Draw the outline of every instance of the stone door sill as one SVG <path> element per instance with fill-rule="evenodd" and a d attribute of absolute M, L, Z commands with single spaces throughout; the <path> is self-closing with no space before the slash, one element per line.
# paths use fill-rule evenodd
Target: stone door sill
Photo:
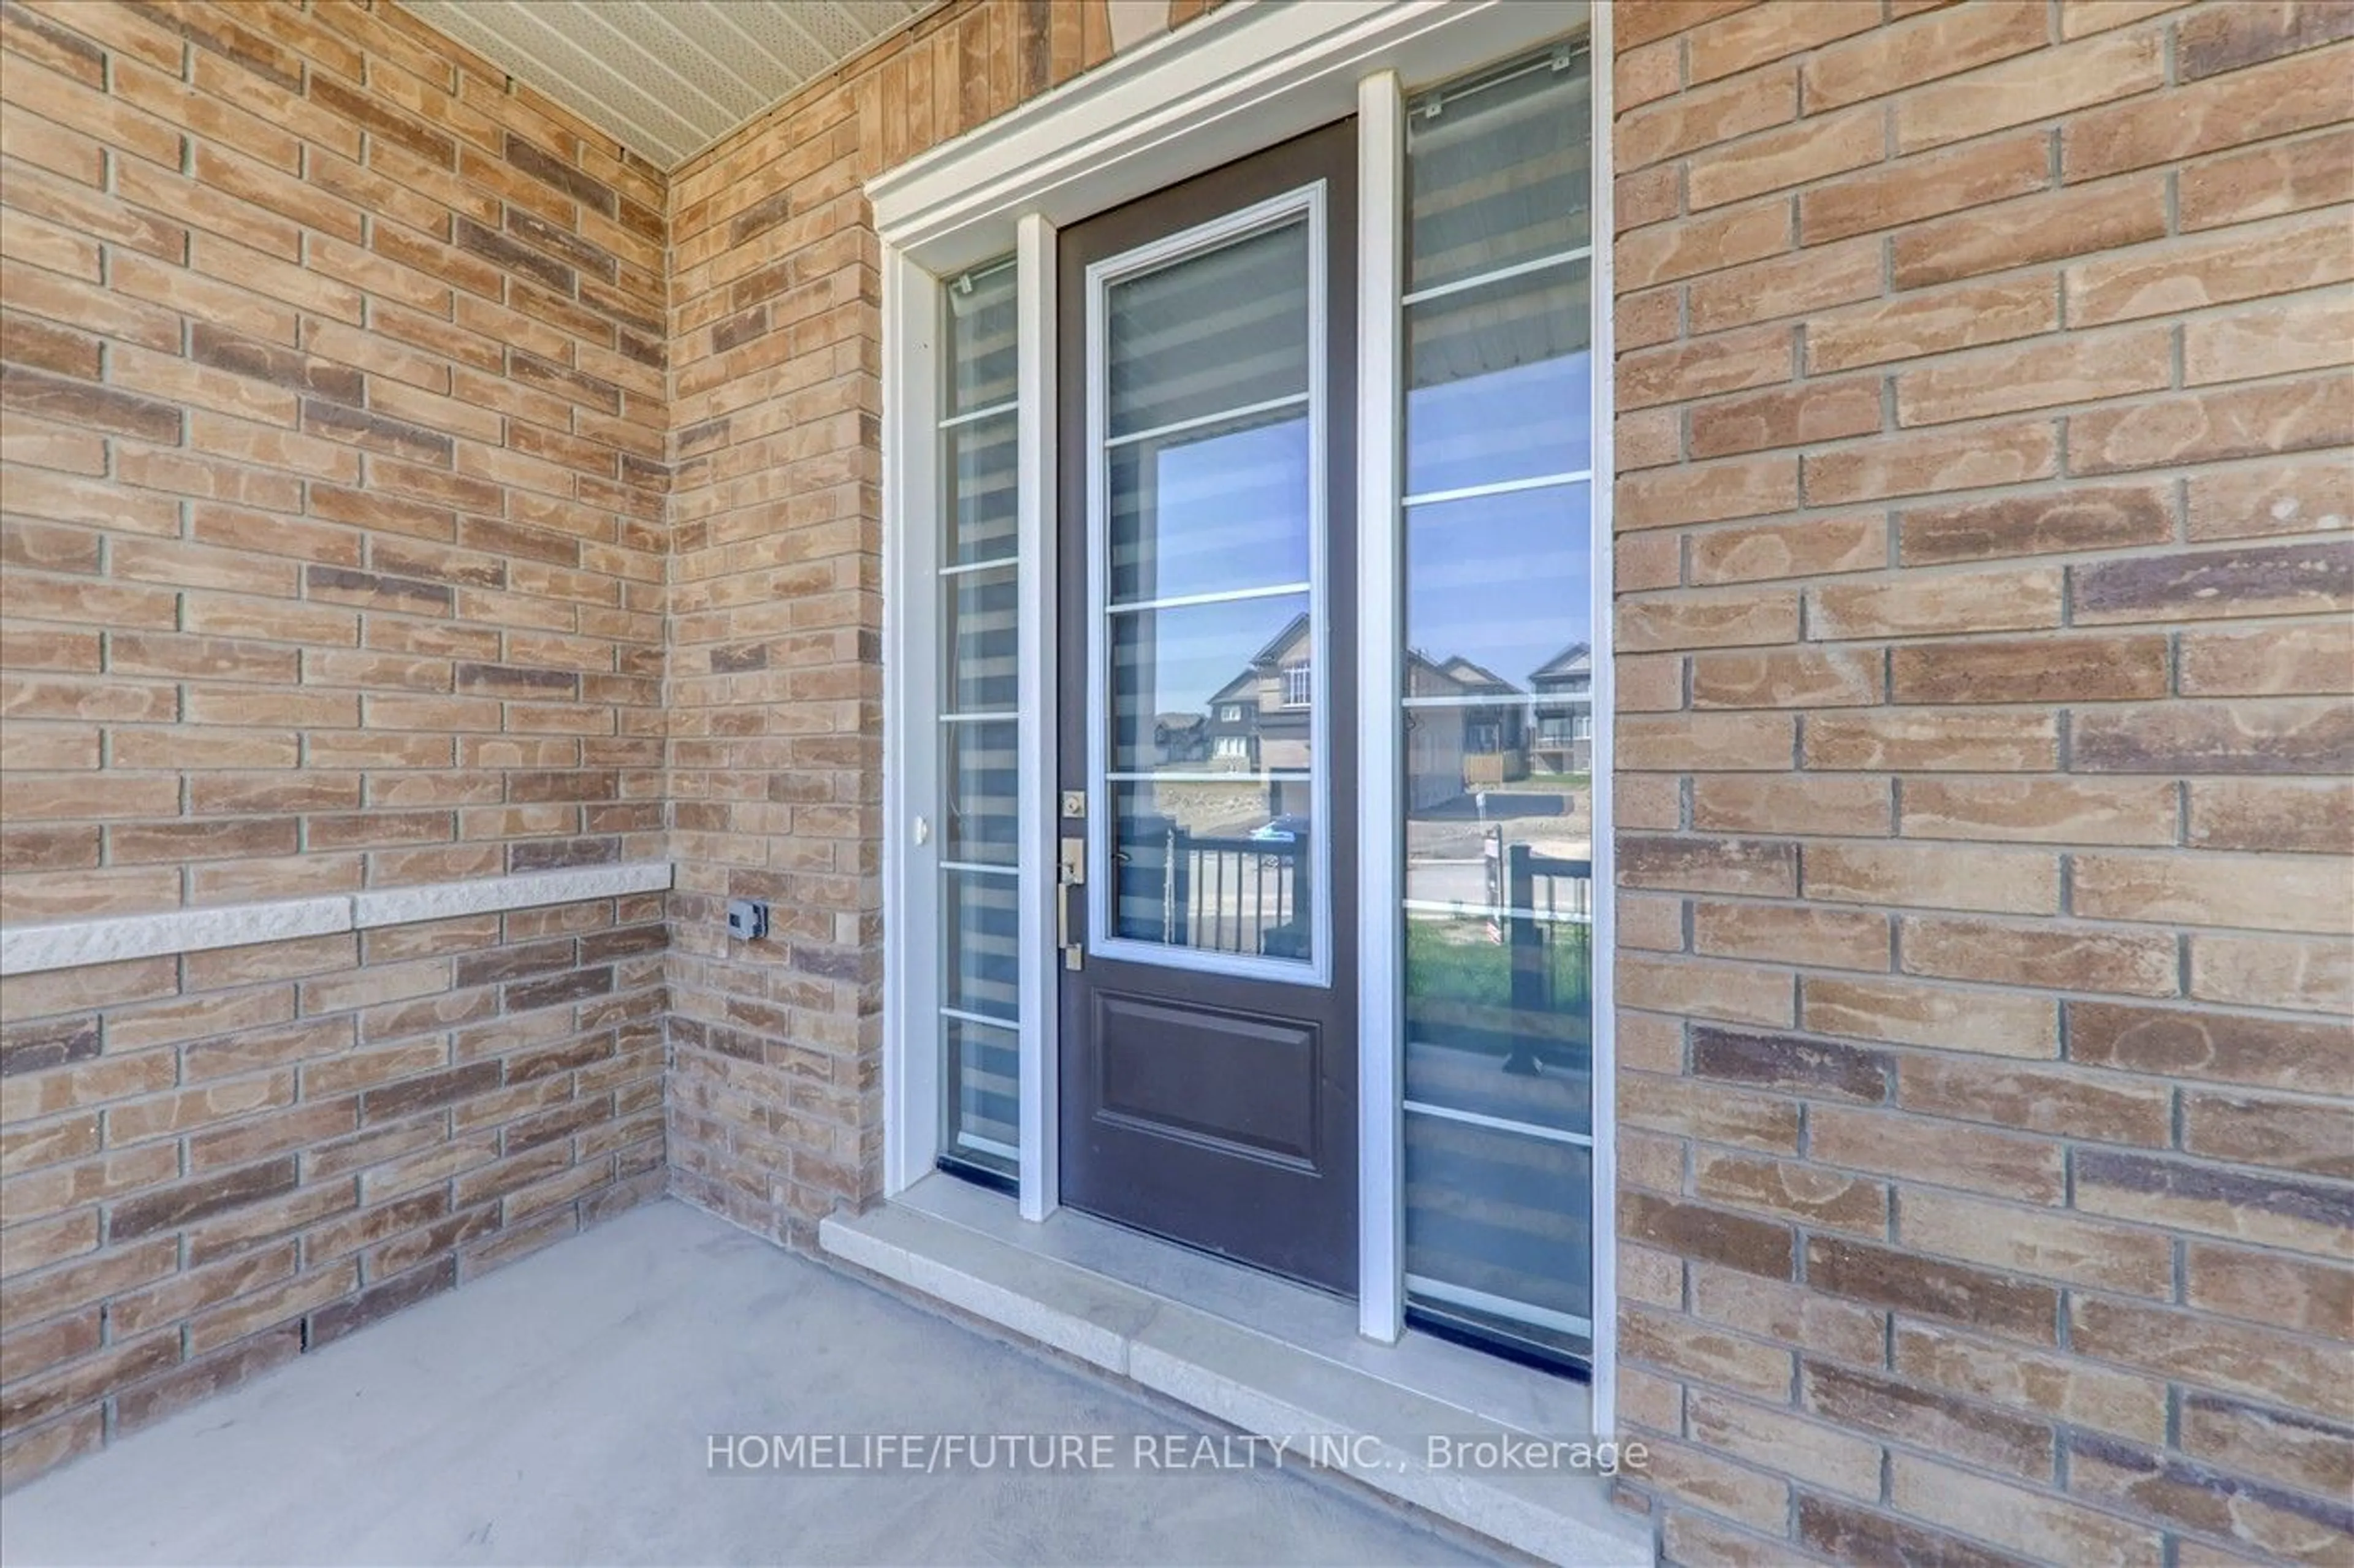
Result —
<path fill-rule="evenodd" d="M 1610 1507 L 1603 1478 L 1550 1471 L 1432 1467 L 1429 1438 L 1536 1437 L 1578 1442 L 1592 1436 L 1586 1388 L 1418 1333 L 1388 1346 L 1361 1337 L 1349 1303 L 1069 1211 L 1035 1224 L 1022 1221 L 1008 1198 L 938 1175 L 864 1215 L 828 1217 L 820 1229 L 821 1246 L 836 1258 L 1090 1364 L 1257 1436 L 1360 1438 L 1329 1456 L 1358 1483 L 1547 1562 L 1593 1565 L 1650 1563 L 1648 1531 Z"/>

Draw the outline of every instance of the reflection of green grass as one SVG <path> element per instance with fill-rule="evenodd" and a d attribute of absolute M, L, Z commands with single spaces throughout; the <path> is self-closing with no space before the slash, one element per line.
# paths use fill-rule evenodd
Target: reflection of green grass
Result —
<path fill-rule="evenodd" d="M 1506 942 L 1490 941 L 1484 919 L 1438 920 L 1408 918 L 1405 934 L 1406 990 L 1409 1009 L 1426 1002 L 1511 1009 L 1516 1003 L 1509 929 Z M 1533 975 L 1523 982 L 1522 1004 L 1532 1002 L 1546 1013 L 1582 1015 L 1588 1011 L 1590 992 L 1590 927 L 1577 923 L 1540 923 L 1541 954 Z"/>
<path fill-rule="evenodd" d="M 1591 772 L 1557 773 L 1538 771 L 1531 773 L 1514 783 L 1522 787 L 1544 789 L 1580 790 L 1589 789 L 1591 782 Z"/>

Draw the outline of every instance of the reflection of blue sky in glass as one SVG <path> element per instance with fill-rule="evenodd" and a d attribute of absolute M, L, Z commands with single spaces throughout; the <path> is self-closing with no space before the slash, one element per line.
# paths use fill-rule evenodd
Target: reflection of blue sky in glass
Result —
<path fill-rule="evenodd" d="M 1108 616 L 1116 754 L 1123 740 L 1138 739 L 1129 726 L 1141 720 L 1147 758 L 1141 763 L 1115 756 L 1114 769 L 1150 766 L 1150 719 L 1159 713 L 1208 713 L 1213 695 L 1245 673 L 1253 658 L 1309 607 L 1306 594 Z"/>
<path fill-rule="evenodd" d="M 1114 604 L 1300 582 L 1309 578 L 1308 420 L 1299 409 L 1268 416 L 1276 422 L 1212 433 L 1196 432 L 1112 449 L 1108 455 L 1112 524 L 1110 597 Z"/>
<path fill-rule="evenodd" d="M 1412 507 L 1406 510 L 1405 621 L 1408 645 L 1440 664 L 1454 656 L 1467 658 L 1526 691 L 1531 673 L 1575 641 L 1590 640 L 1589 487 L 1584 483 Z"/>
<path fill-rule="evenodd" d="M 1411 389 L 1408 394 L 1406 487 L 1412 494 L 1589 469 L 1591 459 L 1589 355 L 1582 351 Z"/>

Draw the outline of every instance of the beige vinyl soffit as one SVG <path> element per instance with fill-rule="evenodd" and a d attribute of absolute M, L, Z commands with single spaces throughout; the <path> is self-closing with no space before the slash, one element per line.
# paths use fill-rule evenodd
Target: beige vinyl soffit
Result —
<path fill-rule="evenodd" d="M 405 0 L 412 14 L 503 68 L 516 79 L 562 103 L 666 171 L 672 170 L 802 87 L 933 8 L 939 0 Z"/>

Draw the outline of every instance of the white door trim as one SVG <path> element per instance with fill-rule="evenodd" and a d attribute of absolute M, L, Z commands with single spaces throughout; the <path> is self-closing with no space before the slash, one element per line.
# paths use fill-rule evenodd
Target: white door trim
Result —
<path fill-rule="evenodd" d="M 1357 472 L 1358 542 L 1357 772 L 1361 824 L 1400 822 L 1402 681 L 1394 651 L 1404 641 L 1398 573 L 1401 545 L 1402 410 L 1397 393 L 1402 369 L 1405 97 L 1399 74 L 1388 69 L 1363 77 L 1358 87 L 1359 216 Z M 1373 835 L 1361 832 L 1357 926 L 1359 987 L 1360 1333 L 1384 1343 L 1394 1343 L 1404 1328 L 1403 1057 L 1402 855 L 1373 851 Z"/>
<path fill-rule="evenodd" d="M 1020 257 L 1020 693 L 1027 725 L 1023 741 L 1020 1213 L 1042 1220 L 1057 1203 L 1053 880 L 1055 827 L 1052 729 L 1039 721 L 1054 691 L 1055 436 L 1055 229 L 1354 112 L 1361 116 L 1361 235 L 1388 217 L 1389 246 L 1361 244 L 1360 356 L 1361 646 L 1396 632 L 1398 234 L 1405 92 L 1590 26 L 1594 57 L 1594 699 L 1598 716 L 1610 709 L 1609 8 L 1582 0 L 1234 0 L 1214 21 L 1169 33 L 869 182 L 884 280 L 885 1189 L 895 1195 L 929 1171 L 938 1143 L 937 852 L 917 839 L 936 779 L 936 441 L 937 278 L 1015 250 Z M 1403 867 L 1370 841 L 1361 872 L 1361 1332 L 1384 1341 L 1398 1337 L 1403 1287 L 1396 917 Z M 1596 1431 L 1611 1430 L 1615 1365 L 1611 846 L 1595 834 L 1593 1403 Z M 1396 804 L 1398 680 L 1389 660 L 1361 657 L 1360 756 L 1368 810 Z M 1609 822 L 1608 725 L 1596 724 L 1593 784 L 1596 823 Z"/>
<path fill-rule="evenodd" d="M 1592 927 L 1590 994 L 1594 1001 L 1590 1033 L 1592 1253 L 1590 1284 L 1593 1419 L 1598 1436 L 1615 1433 L 1617 1308 L 1616 1276 L 1616 1139 L 1615 944 L 1616 940 L 1615 769 L 1615 213 L 1611 130 L 1614 109 L 1613 6 L 1595 6 L 1589 39 L 1592 124 L 1590 399 L 1593 436 L 1589 492 L 1592 677 L 1591 698 Z"/>
<path fill-rule="evenodd" d="M 938 529 L 927 499 L 938 495 L 938 366 L 941 287 L 936 276 L 887 247 L 882 257 L 885 390 L 882 439 L 886 479 L 883 489 L 884 796 L 883 874 L 885 912 L 883 1088 L 885 1103 L 884 1189 L 894 1197 L 932 1171 L 938 1155 L 942 1118 L 938 1032 L 938 864 L 936 780 L 938 768 Z M 933 917 L 898 917 L 900 913 L 927 910 Z"/>
<path fill-rule="evenodd" d="M 1057 537 L 1057 286 L 1054 227 L 1044 217 L 1024 213 L 1017 224 L 1017 541 L 1021 605 L 1018 630 L 1018 701 L 1031 721 L 1020 738 L 1019 825 L 1020 968 L 1018 1202 L 1024 1220 L 1041 1221 L 1059 1207 L 1058 986 L 1054 923 L 1058 832 L 1055 727 L 1044 722 L 1056 691 L 1057 574 L 1053 570 Z"/>

